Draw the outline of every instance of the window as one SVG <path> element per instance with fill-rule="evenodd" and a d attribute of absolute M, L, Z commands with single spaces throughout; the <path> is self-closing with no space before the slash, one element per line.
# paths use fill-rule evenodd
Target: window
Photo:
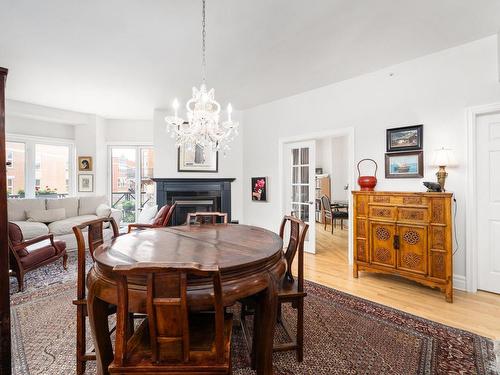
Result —
<path fill-rule="evenodd" d="M 14 177 L 12 176 L 7 176 L 7 192 L 8 196 L 12 196 L 14 191 Z"/>
<path fill-rule="evenodd" d="M 7 168 L 12 168 L 14 167 L 13 162 L 14 164 L 14 151 L 12 150 L 7 149 L 6 161 L 7 163 Z"/>
<path fill-rule="evenodd" d="M 6 158 L 13 163 L 8 170 L 8 176 L 12 177 L 12 181 L 8 188 L 9 192 L 9 196 L 23 198 L 25 197 L 32 198 L 38 197 L 43 198 L 49 196 L 65 196 L 72 193 L 74 177 L 74 167 L 71 162 L 74 158 L 74 148 L 71 143 L 49 139 L 31 137 L 11 136 L 6 143 Z"/>
<path fill-rule="evenodd" d="M 63 145 L 39 144 L 35 144 L 35 174 L 36 178 L 35 187 L 36 195 L 68 195 L 69 165 L 69 157 L 70 153 L 69 146 Z"/>
<path fill-rule="evenodd" d="M 127 223 L 134 222 L 140 210 L 147 204 L 154 204 L 154 187 L 152 179 L 153 175 L 154 157 L 153 148 L 144 146 L 111 146 L 110 149 L 111 180 L 110 184 L 112 206 L 122 210 L 123 214 L 123 222 Z"/>
<path fill-rule="evenodd" d="M 25 153 L 26 147 L 25 143 L 19 142 L 14 142 L 6 141 L 6 159 L 12 163 L 8 168 L 8 193 L 9 197 L 24 197 L 25 193 L 25 175 L 26 170 L 25 159 Z"/>

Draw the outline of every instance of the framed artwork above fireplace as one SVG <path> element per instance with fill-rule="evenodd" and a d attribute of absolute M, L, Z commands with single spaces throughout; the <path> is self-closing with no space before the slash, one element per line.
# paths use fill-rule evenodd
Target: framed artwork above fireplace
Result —
<path fill-rule="evenodd" d="M 218 152 L 211 149 L 207 149 L 200 145 L 196 145 L 192 147 L 189 147 L 185 145 L 181 145 L 178 149 L 178 172 L 210 172 L 214 173 L 218 172 Z"/>

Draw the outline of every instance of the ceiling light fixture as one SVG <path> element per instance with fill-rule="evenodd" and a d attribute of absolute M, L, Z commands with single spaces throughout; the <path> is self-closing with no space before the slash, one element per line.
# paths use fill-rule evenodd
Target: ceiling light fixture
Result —
<path fill-rule="evenodd" d="M 232 111 L 232 107 L 230 102 L 227 107 L 227 120 L 220 123 L 219 118 L 221 107 L 219 103 L 215 100 L 215 92 L 213 88 L 207 91 L 206 78 L 206 0 L 202 0 L 202 83 L 199 89 L 194 86 L 192 90 L 192 97 L 186 104 L 187 114 L 187 121 L 182 118 L 178 117 L 179 102 L 176 97 L 171 105 L 174 111 L 174 116 L 168 116 L 164 119 L 167 123 L 167 130 L 175 140 L 177 147 L 182 145 L 192 150 L 197 145 L 215 150 L 220 150 L 225 151 L 230 149 L 229 144 L 237 134 L 238 122 L 234 122 L 231 117 Z"/>

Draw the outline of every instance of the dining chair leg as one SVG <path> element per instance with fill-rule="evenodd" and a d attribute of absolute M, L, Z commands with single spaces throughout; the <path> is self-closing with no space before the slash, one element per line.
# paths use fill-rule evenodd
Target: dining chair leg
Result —
<path fill-rule="evenodd" d="M 331 232 L 333 235 L 333 231 L 334 221 L 333 216 L 330 221 L 331 221 Z"/>
<path fill-rule="evenodd" d="M 85 371 L 86 365 L 85 367 L 86 362 L 84 358 L 86 351 L 86 335 L 85 312 L 84 313 L 85 305 L 77 305 L 77 335 L 76 362 L 77 360 L 76 369 L 76 375 L 83 375 Z"/>
<path fill-rule="evenodd" d="M 303 298 L 300 298 L 297 305 L 297 339 L 296 337 L 297 343 L 297 361 L 302 363 L 303 359 L 303 347 L 304 325 L 304 302 Z"/>

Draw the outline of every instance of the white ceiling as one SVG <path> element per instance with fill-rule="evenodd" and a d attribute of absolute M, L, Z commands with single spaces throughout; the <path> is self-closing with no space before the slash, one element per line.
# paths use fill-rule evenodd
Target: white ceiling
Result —
<path fill-rule="evenodd" d="M 214 0 L 207 0 L 208 85 L 216 88 L 216 97 L 224 106 L 229 98 L 237 109 L 243 109 L 352 77 L 443 49 L 494 34 L 500 29 L 500 0 Z M 176 95 L 184 101 L 190 94 L 191 87 L 200 83 L 200 36 L 201 0 L 0 0 L 0 65 L 10 69 L 7 92 L 8 98 L 32 103 L 97 114 L 114 118 L 151 118 L 154 108 L 168 106 Z"/>

